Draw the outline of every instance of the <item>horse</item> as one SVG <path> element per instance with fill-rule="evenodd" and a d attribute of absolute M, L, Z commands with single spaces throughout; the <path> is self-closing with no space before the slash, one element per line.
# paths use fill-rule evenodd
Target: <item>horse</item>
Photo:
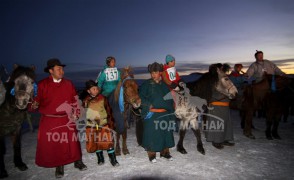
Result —
<path fill-rule="evenodd" d="M 121 155 L 120 140 L 120 136 L 122 136 L 122 151 L 124 155 L 129 154 L 129 151 L 126 144 L 128 124 L 128 118 L 130 118 L 130 113 L 133 113 L 132 108 L 136 109 L 140 107 L 141 103 L 141 100 L 138 93 L 138 85 L 134 79 L 134 76 L 130 67 L 126 67 L 122 69 L 121 78 L 120 82 L 117 84 L 116 88 L 112 94 L 108 98 L 110 106 L 111 106 L 115 123 L 116 139 L 116 141 L 115 152 L 117 156 Z"/>
<path fill-rule="evenodd" d="M 24 119 L 26 119 L 27 113 L 27 107 L 34 94 L 34 90 L 35 84 L 34 85 L 35 77 L 35 67 L 27 67 L 15 65 L 12 73 L 10 77 L 8 82 L 4 83 L 6 91 L 5 100 L 0 107 L 0 162 L 0 178 L 9 177 L 5 168 L 4 157 L 6 152 L 5 141 L 5 136 L 11 135 L 13 140 L 14 158 L 14 164 L 19 170 L 24 171 L 28 169 L 27 165 L 22 161 L 21 152 L 21 126 Z"/>
<path fill-rule="evenodd" d="M 228 77 L 221 69 L 217 64 L 211 64 L 209 72 L 203 74 L 198 80 L 186 83 L 186 85 L 189 90 L 192 97 L 196 96 L 200 98 L 194 100 L 197 101 L 203 102 L 203 103 L 201 108 L 197 108 L 198 113 L 201 115 L 203 111 L 202 108 L 207 109 L 211 108 L 206 105 L 211 102 L 213 95 L 213 91 L 215 91 L 230 99 L 234 99 L 238 91 L 232 82 Z M 197 151 L 204 155 L 205 153 L 201 139 L 201 135 L 200 128 L 197 122 L 195 123 L 196 117 L 189 119 L 190 123 L 192 126 L 192 130 L 197 140 Z M 180 123 L 179 140 L 177 144 L 177 151 L 183 154 L 187 154 L 187 152 L 183 145 L 183 141 L 186 133 L 187 127 L 186 123 Z M 197 123 L 198 126 L 194 125 Z M 194 101 L 193 99 L 190 100 Z"/>
<path fill-rule="evenodd" d="M 264 73 L 263 78 L 260 82 L 245 86 L 243 96 L 241 99 L 240 105 L 241 124 L 244 124 L 243 134 L 247 137 L 251 139 L 255 139 L 255 137 L 252 133 L 252 122 L 253 116 L 255 111 L 260 110 L 264 110 L 266 118 L 266 128 L 265 135 L 268 140 L 272 140 L 273 138 L 277 139 L 281 139 L 278 133 L 278 128 L 283 112 L 283 108 L 286 101 L 289 101 L 289 97 L 293 97 L 293 95 L 291 96 L 291 92 L 288 88 L 290 83 L 290 79 L 284 76 L 273 75 Z"/>

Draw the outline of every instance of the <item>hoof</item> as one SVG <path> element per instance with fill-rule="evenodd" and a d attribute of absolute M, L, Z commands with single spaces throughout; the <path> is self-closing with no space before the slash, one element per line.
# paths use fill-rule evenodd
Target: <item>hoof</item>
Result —
<path fill-rule="evenodd" d="M 212 142 L 212 144 L 215 148 L 219 149 L 223 149 L 225 147 L 221 144 L 223 143 L 216 143 Z"/>
<path fill-rule="evenodd" d="M 197 151 L 204 155 L 205 155 L 205 151 L 203 147 L 203 145 L 197 145 Z"/>
<path fill-rule="evenodd" d="M 125 155 L 130 154 L 128 149 L 126 148 L 127 149 L 123 149 L 123 154 Z"/>
<path fill-rule="evenodd" d="M 272 136 L 270 132 L 265 132 L 266 138 L 269 140 L 273 140 Z"/>
<path fill-rule="evenodd" d="M 274 134 L 271 136 L 275 139 L 281 140 L 281 138 L 278 134 Z"/>
<path fill-rule="evenodd" d="M 121 150 L 117 148 L 116 150 L 115 148 L 115 154 L 116 156 L 120 156 L 121 154 Z"/>
<path fill-rule="evenodd" d="M 177 147 L 177 151 L 181 153 L 182 154 L 187 154 L 187 152 L 184 147 L 180 146 L 182 147 L 178 146 Z"/>
<path fill-rule="evenodd" d="M 6 170 L 4 169 L 5 170 L 0 170 L 0 179 L 8 177 L 8 174 Z"/>
<path fill-rule="evenodd" d="M 23 163 L 19 165 L 16 165 L 17 168 L 21 171 L 26 171 L 28 168 L 26 164 Z"/>
<path fill-rule="evenodd" d="M 251 134 L 244 134 L 245 136 L 251 139 L 255 139 L 255 136 Z"/>

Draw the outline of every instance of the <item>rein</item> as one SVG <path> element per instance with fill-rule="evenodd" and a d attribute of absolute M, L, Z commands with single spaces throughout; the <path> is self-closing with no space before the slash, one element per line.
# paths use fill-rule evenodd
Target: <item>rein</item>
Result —
<path fill-rule="evenodd" d="M 125 92 L 124 91 L 123 85 L 125 81 L 125 80 L 132 79 L 134 79 L 129 76 L 127 76 L 122 82 L 121 84 L 119 96 L 119 106 L 121 113 L 124 112 L 124 105 L 126 102 L 124 100 L 124 95 L 127 96 Z M 127 103 L 128 103 L 132 104 L 131 103 L 127 101 Z"/>

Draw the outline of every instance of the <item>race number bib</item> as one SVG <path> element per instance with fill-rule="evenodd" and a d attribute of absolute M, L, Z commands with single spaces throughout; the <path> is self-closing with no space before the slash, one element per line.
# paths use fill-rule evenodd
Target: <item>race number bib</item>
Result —
<path fill-rule="evenodd" d="M 118 72 L 117 68 L 106 68 L 104 72 L 105 72 L 106 76 L 106 81 L 113 81 L 118 80 Z"/>
<path fill-rule="evenodd" d="M 168 76 L 171 82 L 172 81 L 176 80 L 176 71 L 175 67 L 172 67 L 167 69 Z"/>

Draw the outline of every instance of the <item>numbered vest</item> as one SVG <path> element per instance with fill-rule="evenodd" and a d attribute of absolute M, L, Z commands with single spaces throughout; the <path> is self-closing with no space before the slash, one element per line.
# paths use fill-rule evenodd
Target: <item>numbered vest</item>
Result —
<path fill-rule="evenodd" d="M 118 80 L 118 72 L 117 68 L 106 68 L 104 71 L 104 72 L 106 76 L 106 81 L 114 81 Z"/>
<path fill-rule="evenodd" d="M 175 67 L 170 67 L 172 68 L 169 68 L 166 70 L 168 74 L 169 80 L 172 81 L 176 80 L 176 71 Z"/>

